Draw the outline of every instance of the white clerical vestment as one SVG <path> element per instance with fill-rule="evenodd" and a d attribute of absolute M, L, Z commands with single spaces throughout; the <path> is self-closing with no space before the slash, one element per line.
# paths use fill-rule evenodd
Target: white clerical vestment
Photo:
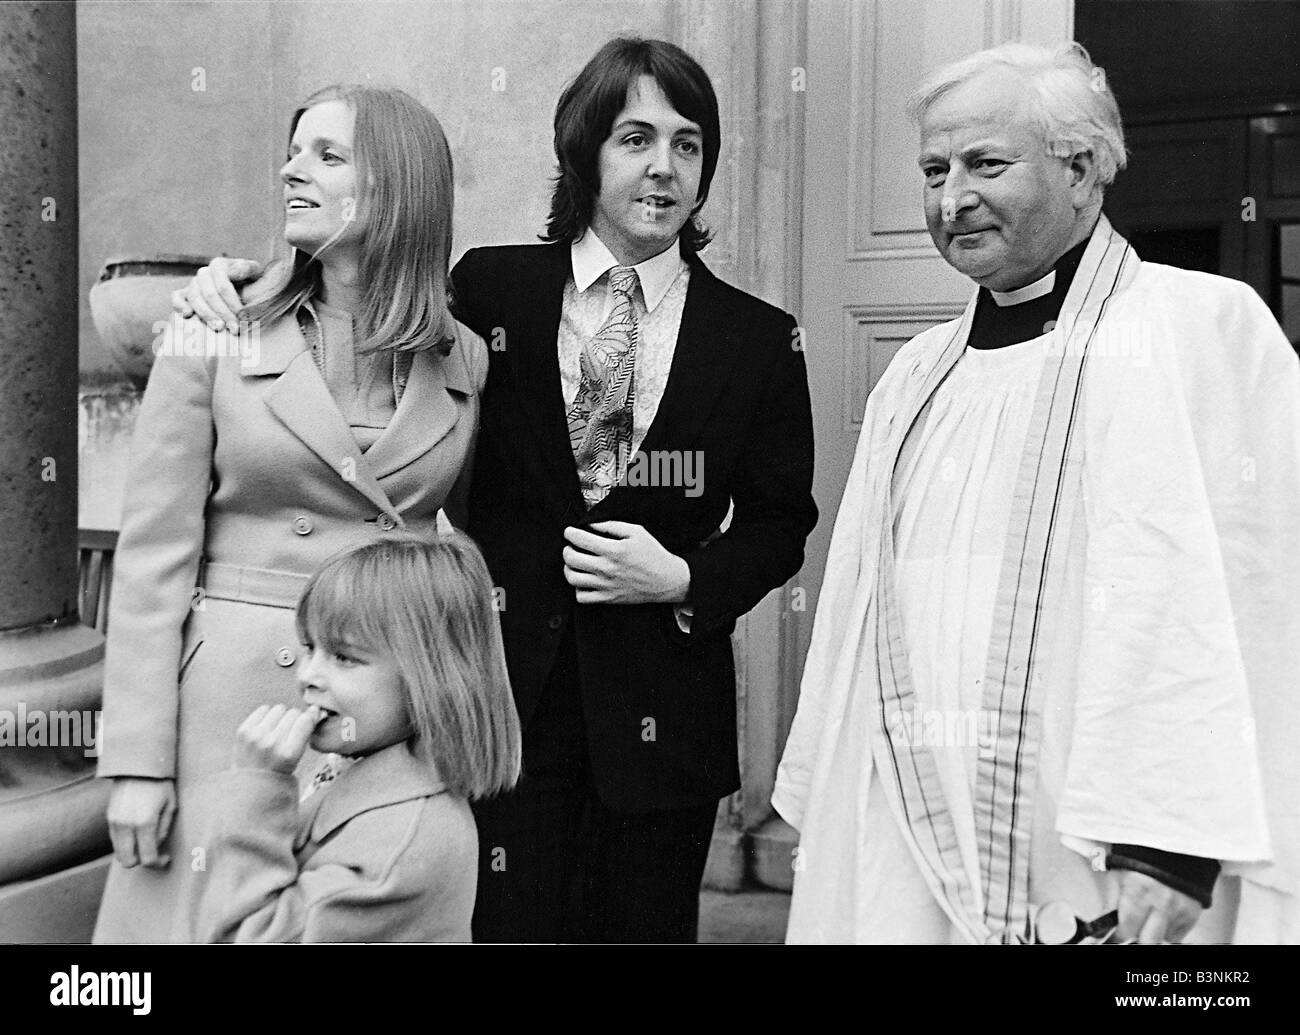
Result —
<path fill-rule="evenodd" d="M 1141 262 L 1103 217 L 1086 250 L 1052 334 L 981 355 L 966 347 L 975 301 L 961 319 L 927 331 L 904 346 L 869 399 L 859 446 L 836 522 L 796 716 L 772 798 L 777 810 L 800 831 L 788 941 L 1008 941 L 1022 935 L 1036 905 L 1063 899 L 1085 920 L 1117 905 L 1117 877 L 1098 868 L 1109 844 L 1136 844 L 1225 862 L 1214 900 L 1189 941 L 1298 942 L 1297 884 L 1300 843 L 1300 676 L 1300 364 L 1271 314 L 1251 289 L 1237 281 Z"/>

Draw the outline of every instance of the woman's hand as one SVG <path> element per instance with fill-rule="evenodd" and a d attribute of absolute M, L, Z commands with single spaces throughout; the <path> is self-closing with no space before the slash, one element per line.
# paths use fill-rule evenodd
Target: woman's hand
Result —
<path fill-rule="evenodd" d="M 187 286 L 172 293 L 172 308 L 183 317 L 196 316 L 214 331 L 226 330 L 234 332 L 238 329 L 237 313 L 244 307 L 233 284 L 246 282 L 260 276 L 264 270 L 261 265 L 250 259 L 230 259 L 218 256 L 212 259 L 208 266 L 201 267 Z"/>
<path fill-rule="evenodd" d="M 123 867 L 130 868 L 140 864 L 152 869 L 164 869 L 170 864 L 170 856 L 162 853 L 162 846 L 168 837 L 176 810 L 175 780 L 118 776 L 113 782 L 107 813 L 108 825 L 116 859 Z"/>
<path fill-rule="evenodd" d="M 232 757 L 232 767 L 238 768 L 264 769 L 291 775 L 304 753 L 312 731 L 323 713 L 315 705 L 303 710 L 277 705 L 271 706 L 261 705 L 242 723 L 237 732 Z"/>

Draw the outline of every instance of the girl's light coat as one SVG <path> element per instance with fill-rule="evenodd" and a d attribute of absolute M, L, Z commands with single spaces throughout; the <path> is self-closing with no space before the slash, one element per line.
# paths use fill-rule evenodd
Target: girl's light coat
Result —
<path fill-rule="evenodd" d="M 208 778 L 198 792 L 202 813 L 210 818 L 203 839 L 207 866 L 199 910 L 198 934 L 201 941 L 275 942 L 470 941 L 477 875 L 477 834 L 468 802 L 449 793 L 433 767 L 414 758 L 402 743 L 361 759 L 299 805 L 297 780 L 268 770 L 232 769 Z"/>

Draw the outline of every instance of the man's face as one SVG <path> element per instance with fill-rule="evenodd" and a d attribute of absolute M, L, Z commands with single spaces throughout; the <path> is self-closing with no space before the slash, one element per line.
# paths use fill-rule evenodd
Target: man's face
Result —
<path fill-rule="evenodd" d="M 1078 176 L 1070 161 L 1047 155 L 1045 142 L 1029 114 L 1023 80 L 1010 72 L 988 71 L 950 91 L 933 104 L 922 119 L 920 167 L 925 177 L 924 204 L 929 233 L 942 256 L 955 268 L 988 289 L 1006 291 L 1025 286 L 1046 274 L 1069 246 L 1079 218 L 1076 199 L 1083 201 L 1083 191 L 1075 186 Z"/>
<path fill-rule="evenodd" d="M 652 76 L 642 76 L 629 91 L 627 98 L 598 154 L 599 191 L 590 227 L 623 265 L 634 265 L 660 253 L 674 243 L 698 199 L 703 163 L 703 136 L 699 125 L 683 117 L 674 109 Z"/>

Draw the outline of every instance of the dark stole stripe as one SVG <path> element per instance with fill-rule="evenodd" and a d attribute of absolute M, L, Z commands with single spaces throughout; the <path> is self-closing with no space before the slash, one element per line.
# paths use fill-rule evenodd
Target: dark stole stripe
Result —
<path fill-rule="evenodd" d="M 1011 923 L 1018 869 L 1017 864 L 1016 841 L 1025 835 L 1019 834 L 1022 771 L 1021 762 L 1025 746 L 1025 733 L 1032 676 L 1036 655 L 1047 572 L 1052 554 L 1064 481 L 1064 472 L 1074 436 L 1089 348 L 1105 315 L 1106 309 L 1118 286 L 1131 247 L 1124 241 L 1124 250 L 1117 264 L 1112 282 L 1099 305 L 1099 312 L 1083 348 L 1071 397 L 1064 442 L 1057 468 L 1043 556 L 1038 574 L 1025 672 L 1025 689 L 1018 708 L 1017 744 L 1012 776 L 1011 817 L 1007 846 L 1009 860 L 1007 894 L 1000 917 L 1004 927 Z M 992 798 L 988 834 L 990 845 L 987 853 L 991 864 L 992 822 L 997 812 L 999 760 L 995 751 L 993 762 Z M 1112 236 L 1094 274 L 1079 311 L 1085 310 L 1099 274 L 1118 237 L 1112 232 Z M 1020 597 L 1020 575 L 1013 600 L 1011 627 L 1015 629 L 1016 611 Z M 1054 391 L 1046 424 L 1050 427 L 1057 398 Z M 1045 436 L 1037 459 L 1040 474 L 1047 440 Z M 990 876 L 986 870 L 985 879 L 986 896 L 992 892 Z M 1009 656 L 1004 664 L 1002 690 L 1005 696 L 1006 665 L 1010 662 Z M 1033 499 L 1037 498 L 1039 474 L 1035 475 Z M 1027 538 L 1021 553 L 1022 566 L 1028 542 Z M 1068 346 L 1063 351 L 1063 361 L 1068 355 Z M 986 910 L 993 905 L 986 901 Z"/>
<path fill-rule="evenodd" d="M 1014 642 L 1015 635 L 1017 603 L 1021 598 L 1025 556 L 1030 539 L 1029 532 L 1034 508 L 1032 501 L 1038 498 L 1038 487 L 1047 441 L 1045 434 L 1039 444 L 1039 451 L 1036 461 L 1029 520 L 1027 521 L 1026 534 L 1022 540 L 1009 624 L 1010 628 L 1007 638 L 1008 643 Z M 992 870 L 993 824 L 998 811 L 999 759 L 995 749 L 992 760 L 992 771 L 990 807 L 985 840 L 986 848 L 983 854 L 983 887 L 986 899 L 986 910 L 990 908 L 988 900 L 992 891 L 991 874 Z M 999 723 L 999 733 L 1001 728 L 1001 717 L 1004 713 L 1006 680 L 1010 659 L 1008 650 L 999 682 L 1001 689 L 998 705 Z M 1105 257 L 1101 260 L 1093 271 L 1092 278 L 1085 292 L 1079 308 L 1079 313 L 1083 312 L 1093 291 Z M 1057 371 L 1058 383 L 1070 350 L 1063 348 Z M 1012 839 L 1009 849 L 1014 850 L 1015 806 L 1016 793 L 1013 788 Z M 1023 698 L 1017 744 L 1023 739 Z M 1045 425 L 1051 427 L 1051 415 L 1055 405 L 1054 394 Z M 1012 855 L 1008 873 L 1014 873 L 1014 853 Z M 1075 329 L 1072 325 L 1070 333 L 1071 338 Z M 1028 685 L 1028 670 L 1026 670 L 1026 685 Z M 1042 574 L 1041 569 L 1039 583 L 1041 588 Z M 1017 753 L 1017 766 L 1019 758 L 1019 747 Z"/>
<path fill-rule="evenodd" d="M 1043 590 L 1056 523 L 1065 459 L 1068 455 L 1088 348 L 1104 313 L 1105 304 L 1117 285 L 1123 262 L 1122 256 L 1113 282 L 1099 308 L 1098 316 L 1084 345 L 1067 425 L 1066 439 L 1057 473 L 1047 532 L 1047 540 L 1038 575 L 1025 673 L 1025 692 L 1021 697 L 1018 715 L 1016 754 L 1012 772 L 1011 813 L 1007 846 L 1008 856 L 1007 894 L 1001 916 L 1004 926 L 1010 923 L 1017 872 L 1016 846 L 1020 813 L 1021 762 L 1024 748 L 1028 697 L 1039 628 Z M 998 811 L 999 760 L 995 751 L 993 761 L 987 854 L 989 863 L 984 874 L 986 896 L 991 895 L 993 821 Z M 1028 534 L 1021 549 L 1021 563 L 1012 605 L 1011 630 L 1015 630 L 1023 573 L 1023 563 L 1029 540 Z M 1113 236 L 1096 268 L 1079 310 L 1084 312 L 1095 288 L 1097 278 L 1114 243 Z M 1046 443 L 1045 435 L 1037 459 L 1032 499 L 1037 499 Z M 999 701 L 999 715 L 1003 708 L 1007 670 L 1004 666 L 1001 683 L 1003 696 Z M 1054 393 L 1045 425 L 1050 427 L 1057 399 Z M 1063 349 L 1062 361 L 1058 369 L 1058 381 L 1068 355 L 1068 349 Z M 986 902 L 986 910 L 992 911 L 992 902 Z M 1031 502 L 1031 525 L 1034 508 Z M 1003 666 L 1011 662 L 1009 655 Z M 1007 638 L 1014 641 L 1014 632 Z"/>

